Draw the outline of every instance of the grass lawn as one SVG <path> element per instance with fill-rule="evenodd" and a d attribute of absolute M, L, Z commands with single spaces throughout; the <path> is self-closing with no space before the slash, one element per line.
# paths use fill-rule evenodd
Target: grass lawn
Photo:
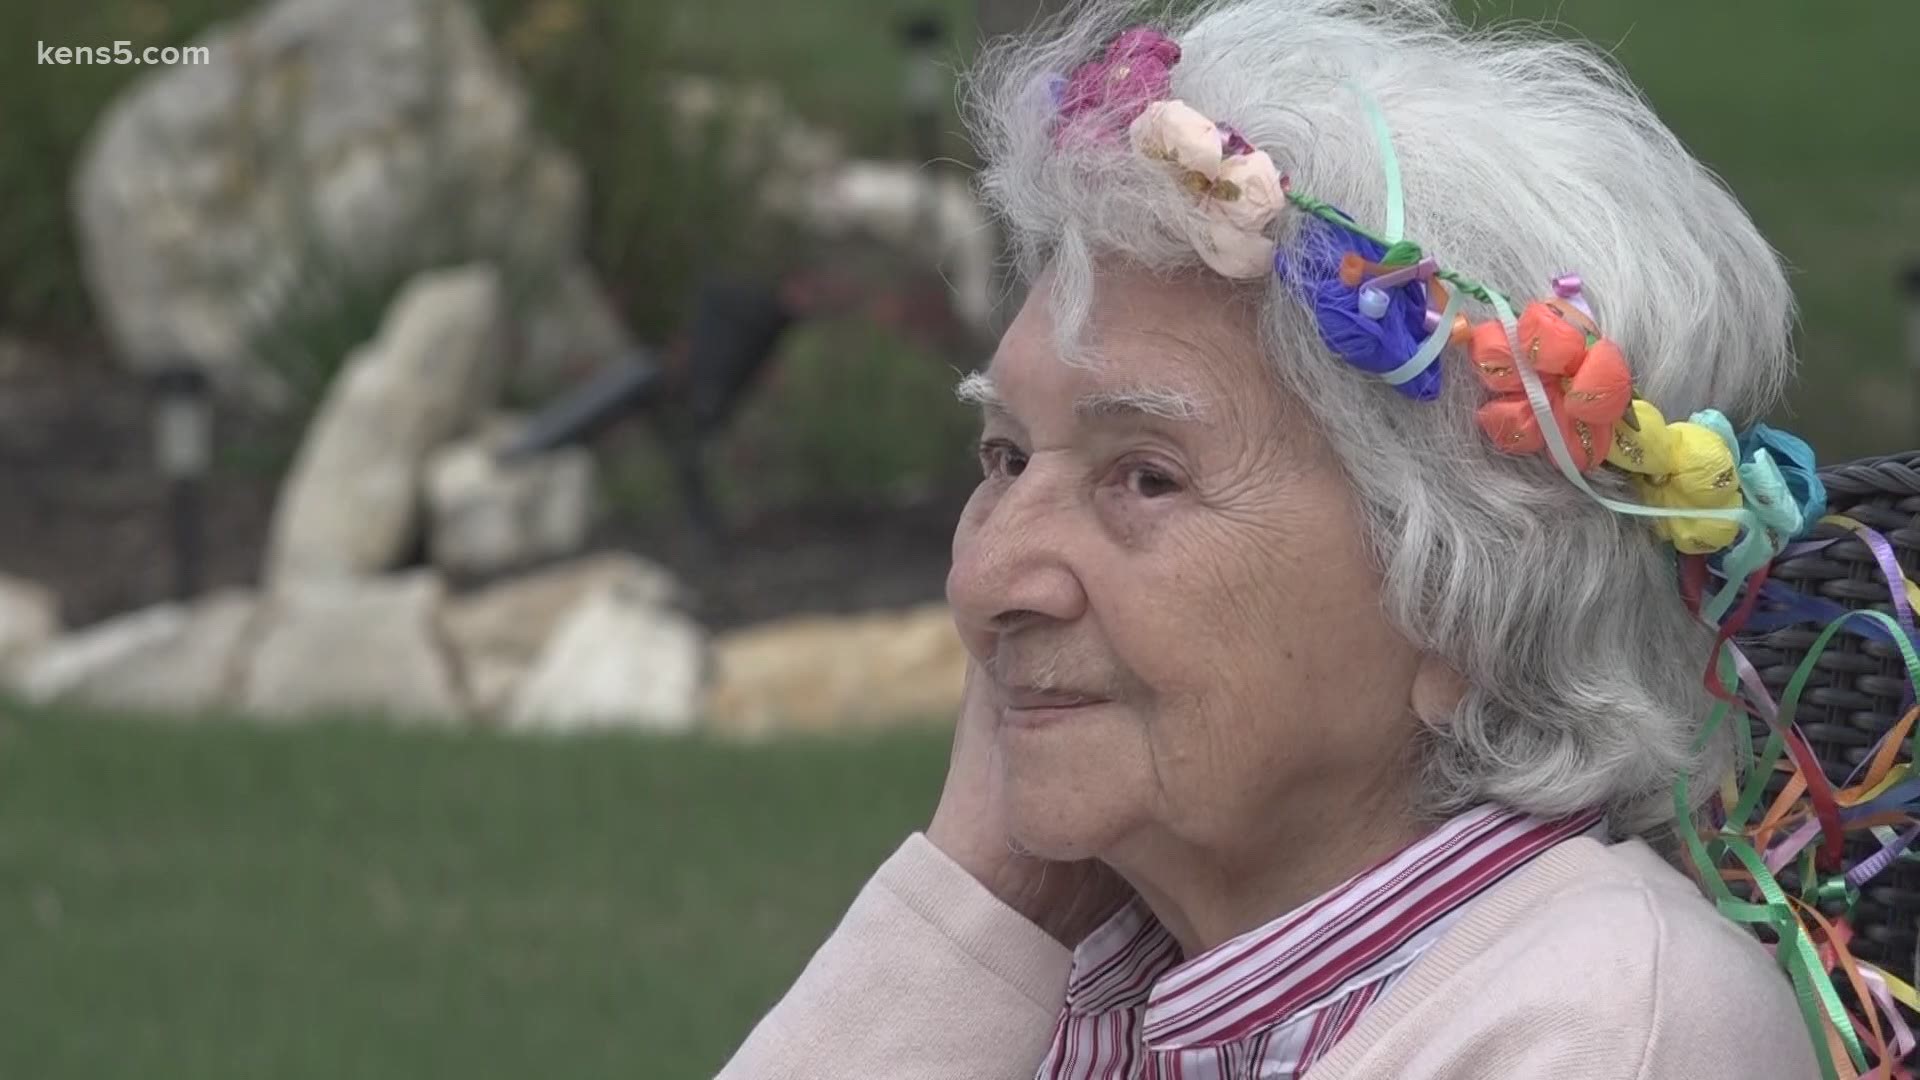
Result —
<path fill-rule="evenodd" d="M 695 741 L 608 737 L 553 741 L 386 730 L 352 723 L 270 731 L 224 723 L 180 727 L 8 709 L 0 714 L 0 1077 L 40 1080 L 405 1077 L 411 1080 L 550 1077 L 708 1078 L 824 937 L 871 868 L 930 812 L 945 765 L 945 733 L 921 731 L 856 742 L 820 741 L 747 750 Z"/>

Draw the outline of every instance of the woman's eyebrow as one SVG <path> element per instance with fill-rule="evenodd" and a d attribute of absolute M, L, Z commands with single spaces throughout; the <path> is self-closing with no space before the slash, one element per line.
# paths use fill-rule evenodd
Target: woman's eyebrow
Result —
<path fill-rule="evenodd" d="M 1143 385 L 1096 391 L 1080 396 L 1075 403 L 1075 414 L 1086 419 L 1121 418 L 1147 416 L 1166 420 L 1199 422 L 1208 416 L 1206 404 L 1196 395 L 1181 389 Z"/>
<path fill-rule="evenodd" d="M 1174 421 L 1203 421 L 1208 414 L 1206 402 L 1186 390 L 1168 387 L 1138 385 L 1090 392 L 1077 398 L 1074 405 L 1076 415 L 1083 419 L 1106 419 L 1145 416 Z M 964 377 L 956 388 L 956 397 L 964 403 L 975 405 L 988 412 L 1006 415 L 1009 411 L 990 377 L 985 372 L 975 372 Z"/>
<path fill-rule="evenodd" d="M 984 372 L 973 372 L 964 376 L 955 388 L 955 396 L 961 403 L 977 406 L 986 411 L 1004 413 L 1008 411 L 990 377 Z"/>

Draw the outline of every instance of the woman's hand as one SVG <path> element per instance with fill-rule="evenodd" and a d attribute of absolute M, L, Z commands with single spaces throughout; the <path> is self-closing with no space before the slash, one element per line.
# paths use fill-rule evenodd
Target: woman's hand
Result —
<path fill-rule="evenodd" d="M 1096 859 L 1063 864 L 1017 853 L 1011 845 L 1000 788 L 1003 774 L 995 755 L 995 713 L 986 678 L 975 663 L 970 663 L 944 790 L 926 833 L 928 839 L 1011 907 L 1071 949 L 1135 895 L 1124 880 Z"/>

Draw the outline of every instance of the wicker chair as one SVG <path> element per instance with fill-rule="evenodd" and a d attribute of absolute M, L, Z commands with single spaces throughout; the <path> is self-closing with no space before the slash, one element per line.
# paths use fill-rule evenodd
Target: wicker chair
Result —
<path fill-rule="evenodd" d="M 1843 632 L 1827 647 L 1802 697 L 1795 717 L 1830 779 L 1841 784 L 1903 714 L 1908 700 L 1905 667 L 1896 648 Z M 1882 533 L 1893 547 L 1906 575 L 1920 581 L 1920 451 L 1837 464 L 1821 472 L 1829 494 L 1829 512 L 1847 515 Z M 1920 862 L 1901 860 L 1877 876 L 1864 888 L 1855 916 L 1854 954 L 1912 982 L 1920 962 L 1915 949 L 1920 937 Z M 1816 553 L 1780 561 L 1771 576 L 1805 594 L 1821 597 L 1850 609 L 1871 608 L 1890 613 L 1889 586 L 1868 546 L 1838 526 L 1822 525 L 1812 539 L 1846 538 Z M 1806 655 L 1820 627 L 1795 626 L 1742 636 L 1742 647 L 1777 696 Z M 1850 861 L 1877 850 L 1870 837 L 1855 835 L 1847 848 Z"/>

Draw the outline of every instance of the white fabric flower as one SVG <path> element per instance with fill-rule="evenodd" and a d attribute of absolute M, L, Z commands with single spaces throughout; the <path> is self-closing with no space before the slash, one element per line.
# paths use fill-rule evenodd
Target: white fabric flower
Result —
<path fill-rule="evenodd" d="M 1135 150 L 1152 159 L 1168 163 L 1178 170 L 1177 182 L 1196 197 L 1200 216 L 1187 219 L 1186 234 L 1204 261 L 1219 274 L 1236 279 L 1261 277 L 1270 272 L 1276 244 L 1268 235 L 1269 228 L 1287 204 L 1284 186 L 1274 161 L 1264 152 L 1226 155 L 1227 137 L 1215 123 L 1181 101 L 1154 102 L 1130 127 L 1130 138 Z"/>
<path fill-rule="evenodd" d="M 1197 173 L 1211 182 L 1219 175 L 1223 154 L 1223 139 L 1217 125 L 1182 101 L 1153 102 L 1130 126 L 1130 139 L 1135 150 L 1152 159 L 1172 163 L 1186 173 Z"/>

